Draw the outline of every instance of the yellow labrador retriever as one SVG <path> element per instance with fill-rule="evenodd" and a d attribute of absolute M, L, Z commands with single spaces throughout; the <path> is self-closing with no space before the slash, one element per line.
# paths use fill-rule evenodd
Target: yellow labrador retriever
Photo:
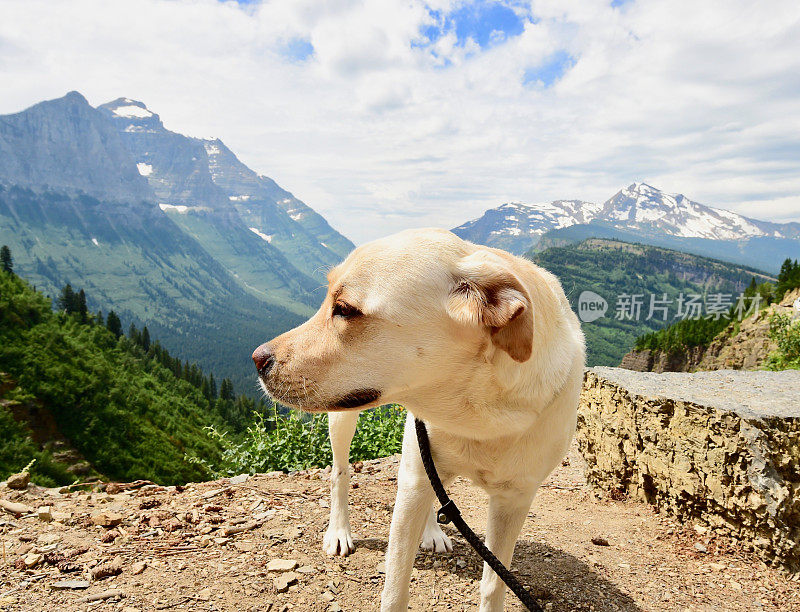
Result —
<path fill-rule="evenodd" d="M 346 455 L 358 411 L 394 401 L 409 410 L 398 478 L 398 493 L 391 524 L 381 605 L 382 611 L 406 611 L 409 598 L 409 582 L 416 550 L 425 533 L 431 547 L 450 547 L 430 515 L 434 495 L 421 462 L 413 421 L 414 415 L 427 423 L 435 465 L 445 483 L 462 474 L 490 495 L 486 544 L 505 565 L 510 565 L 514 546 L 538 487 L 566 453 L 573 435 L 584 364 L 584 341 L 580 326 L 557 279 L 532 263 L 499 250 L 471 244 L 442 229 L 409 230 L 359 247 L 329 274 L 328 294 L 320 310 L 306 323 L 257 348 L 253 355 L 263 387 L 274 399 L 309 412 L 330 411 L 333 443 L 340 462 L 334 466 L 332 480 L 332 522 L 324 544 L 329 553 L 353 548 L 347 520 Z M 506 587 L 486 564 L 481 584 L 481 611 L 502 611 Z"/>

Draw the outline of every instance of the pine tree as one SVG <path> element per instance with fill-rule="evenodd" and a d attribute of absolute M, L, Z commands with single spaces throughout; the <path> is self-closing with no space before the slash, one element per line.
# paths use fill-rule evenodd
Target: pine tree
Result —
<path fill-rule="evenodd" d="M 777 299 L 781 299 L 786 292 L 798 287 L 800 287 L 800 265 L 797 260 L 793 261 L 787 258 L 782 265 L 778 277 L 775 294 Z"/>
<path fill-rule="evenodd" d="M 209 377 L 209 392 L 211 398 L 217 398 L 217 387 L 215 379 L 212 372 Z"/>
<path fill-rule="evenodd" d="M 756 295 L 758 286 L 755 277 L 751 277 L 750 283 L 743 293 L 744 297 L 752 297 Z"/>
<path fill-rule="evenodd" d="M 13 262 L 11 254 L 10 249 L 7 245 L 3 245 L 0 249 L 0 264 L 4 272 L 13 274 Z"/>
<path fill-rule="evenodd" d="M 235 400 L 235 395 L 233 389 L 232 381 L 228 378 L 224 378 L 221 383 L 220 388 L 220 400 L 227 400 L 231 401 Z"/>
<path fill-rule="evenodd" d="M 137 329 L 133 321 L 130 325 L 128 333 L 128 337 L 134 344 L 141 345 L 141 334 Z"/>
<path fill-rule="evenodd" d="M 108 314 L 106 325 L 107 329 L 112 333 L 118 338 L 122 335 L 122 329 L 121 322 L 118 316 L 113 309 Z"/>
<path fill-rule="evenodd" d="M 67 283 L 62 290 L 58 300 L 59 310 L 68 314 L 76 312 L 77 308 L 77 298 L 70 284 Z"/>
<path fill-rule="evenodd" d="M 146 325 L 143 328 L 141 335 L 141 346 L 145 352 L 149 351 L 151 345 L 151 341 L 149 331 Z"/>
<path fill-rule="evenodd" d="M 82 323 L 86 323 L 88 320 L 88 311 L 85 292 L 82 288 L 77 295 L 76 304 L 76 310 Z"/>
<path fill-rule="evenodd" d="M 100 310 L 96 313 L 95 318 L 95 322 L 103 327 L 104 323 L 104 318 L 102 310 Z"/>

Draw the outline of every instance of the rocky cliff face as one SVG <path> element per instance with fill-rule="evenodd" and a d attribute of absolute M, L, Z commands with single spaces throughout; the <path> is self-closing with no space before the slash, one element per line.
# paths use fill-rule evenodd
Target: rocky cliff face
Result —
<path fill-rule="evenodd" d="M 0 183 L 38 189 L 79 192 L 101 199 L 128 202 L 147 201 L 155 205 L 154 195 L 147 182 L 137 171 L 132 158 L 115 129 L 77 92 L 71 92 L 60 99 L 43 102 L 17 114 L 0 116 Z"/>
<path fill-rule="evenodd" d="M 577 440 L 587 464 L 587 478 L 595 487 L 639 498 L 683 519 L 696 519 L 746 542 L 767 561 L 797 571 L 800 567 L 800 395 L 800 371 L 766 372 L 638 373 L 616 368 L 597 368 L 587 371 L 579 414 Z"/>

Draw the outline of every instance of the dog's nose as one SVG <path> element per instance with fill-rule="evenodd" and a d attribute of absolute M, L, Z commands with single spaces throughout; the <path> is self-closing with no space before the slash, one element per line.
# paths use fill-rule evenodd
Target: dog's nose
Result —
<path fill-rule="evenodd" d="M 274 365 L 275 361 L 275 356 L 267 342 L 257 347 L 253 353 L 252 357 L 259 374 L 263 376 L 267 375 Z"/>

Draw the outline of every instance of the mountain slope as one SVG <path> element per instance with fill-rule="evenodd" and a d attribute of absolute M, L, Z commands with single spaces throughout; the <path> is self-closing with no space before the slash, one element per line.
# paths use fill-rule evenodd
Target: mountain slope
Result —
<path fill-rule="evenodd" d="M 166 130 L 158 115 L 146 109 L 144 103 L 122 98 L 98 108 L 113 123 L 136 163 L 137 167 L 152 187 L 160 207 L 174 222 L 195 239 L 254 295 L 276 305 L 289 307 L 301 315 L 307 315 L 320 300 L 312 293 L 319 283 L 293 265 L 282 251 L 250 230 L 241 217 L 226 192 L 214 181 L 213 168 L 205 142 Z"/>
<path fill-rule="evenodd" d="M 219 457 L 221 448 L 202 431 L 206 425 L 221 425 L 222 421 L 199 391 L 147 356 L 124 337 L 118 339 L 102 325 L 80 322 L 76 316 L 54 313 L 48 300 L 15 275 L 0 271 L 0 372 L 6 373 L 0 404 L 0 469 L 0 479 L 21 468 L 33 457 L 49 457 L 26 439 L 28 423 L 15 419 L 15 406 L 35 404 L 39 413 L 46 415 L 55 430 L 49 438 L 64 437 L 101 473 L 111 478 L 129 481 L 144 478 L 167 484 L 199 479 L 207 475 L 202 467 L 184 459 L 187 451 L 211 458 Z M 44 484 L 69 484 L 73 477 L 55 468 L 50 460 L 45 471 L 34 470 L 45 477 Z M 3 452 L 9 447 L 16 449 L 12 457 Z"/>
<path fill-rule="evenodd" d="M 245 165 L 219 140 L 203 140 L 213 182 L 223 190 L 228 199 L 252 232 L 269 238 L 268 242 L 283 252 L 308 275 L 318 274 L 320 266 L 330 266 L 338 263 L 355 247 L 352 243 L 330 227 L 325 219 L 269 178 L 258 174 Z"/>
<path fill-rule="evenodd" d="M 235 381 L 239 389 L 252 389 L 252 365 L 248 358 L 253 346 L 301 322 L 303 315 L 266 302 L 250 292 L 196 240 L 176 225 L 158 206 L 156 196 L 147 181 L 137 172 L 135 163 L 115 126 L 79 96 L 70 95 L 13 116 L 0 118 L 4 151 L 38 151 L 35 157 L 0 164 L 0 243 L 11 246 L 18 272 L 52 296 L 67 282 L 85 288 L 92 299 L 91 308 L 114 309 L 126 320 L 147 324 L 173 353 L 198 362 L 206 368 Z M 196 182 L 188 181 L 187 190 L 210 187 L 198 176 Z M 66 167 L 48 175 L 49 163 L 60 159 Z M 291 269 L 282 258 L 260 264 Z M 254 250 L 263 242 L 245 230 Z M 310 285 L 299 285 L 296 292 L 305 296 Z M 69 130 L 51 127 L 63 123 L 71 125 Z M 32 166 L 19 175 L 20 166 Z M 13 122 L 13 139 L 7 135 Z M 177 188 L 171 197 L 180 197 Z M 71 154 L 62 160 L 64 150 Z"/>
<path fill-rule="evenodd" d="M 352 243 L 332 229 L 322 217 L 269 179 L 259 175 L 244 164 L 219 140 L 203 140 L 187 137 L 167 130 L 158 116 L 147 109 L 142 102 L 121 98 L 98 107 L 115 125 L 135 160 L 139 169 L 153 187 L 161 207 L 177 223 L 200 241 L 209 252 L 262 298 L 282 305 L 295 300 L 315 308 L 322 296 L 312 294 L 323 278 L 322 271 L 339 262 L 353 247 Z"/>
<path fill-rule="evenodd" d="M 604 315 L 592 321 L 584 321 L 582 326 L 587 338 L 587 360 L 589 365 L 617 365 L 634 344 L 637 337 L 675 321 L 678 314 L 678 301 L 681 295 L 698 294 L 706 304 L 712 302 L 714 294 L 737 294 L 743 291 L 753 277 L 759 282 L 773 278 L 755 269 L 666 249 L 611 240 L 590 239 L 576 245 L 550 248 L 540 252 L 529 251 L 525 256 L 556 275 L 561 281 L 572 305 L 580 317 L 579 298 L 583 292 L 590 291 L 606 302 L 607 308 Z M 637 319 L 631 296 L 640 296 L 635 300 L 641 303 Z M 655 309 L 649 320 L 651 295 Z M 619 313 L 630 314 L 631 318 L 616 318 Z M 661 302 L 665 293 L 669 303 Z M 667 310 L 658 309 L 662 304 Z"/>

